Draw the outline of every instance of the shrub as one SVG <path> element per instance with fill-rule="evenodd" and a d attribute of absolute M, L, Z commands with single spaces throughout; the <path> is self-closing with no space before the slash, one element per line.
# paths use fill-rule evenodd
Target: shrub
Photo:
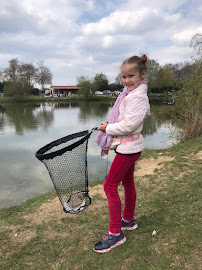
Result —
<path fill-rule="evenodd" d="M 16 81 L 9 81 L 5 83 L 4 90 L 5 96 L 12 97 L 23 97 L 31 94 L 31 89 L 32 87 L 26 78 L 21 78 Z"/>

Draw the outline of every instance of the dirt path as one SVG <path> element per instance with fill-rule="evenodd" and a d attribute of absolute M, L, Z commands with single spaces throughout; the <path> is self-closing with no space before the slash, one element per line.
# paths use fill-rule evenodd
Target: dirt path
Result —
<path fill-rule="evenodd" d="M 46 222 L 47 223 L 51 220 L 59 220 L 67 215 L 63 211 L 61 204 L 57 197 L 54 199 L 42 204 L 36 212 L 28 215 L 24 216 L 25 220 L 32 223 L 41 224 L 42 222 Z M 138 165 L 135 171 L 135 176 L 138 177 L 143 177 L 146 175 L 154 175 L 155 173 L 155 169 L 162 169 L 166 162 L 169 162 L 174 160 L 176 158 L 172 157 L 164 156 L 159 155 L 159 157 L 155 159 L 154 158 L 142 159 L 142 160 L 138 162 Z M 90 187 L 90 197 L 93 197 L 99 195 L 104 198 L 105 198 L 105 194 L 102 185 L 95 185 L 97 186 Z M 69 214 L 68 216 L 72 218 L 76 218 L 76 215 Z"/>

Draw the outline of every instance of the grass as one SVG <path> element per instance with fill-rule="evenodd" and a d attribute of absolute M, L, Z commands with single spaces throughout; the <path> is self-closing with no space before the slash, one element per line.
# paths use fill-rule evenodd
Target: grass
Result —
<path fill-rule="evenodd" d="M 17 97 L 3 97 L 5 98 L 0 97 L 0 103 L 4 103 L 23 102 L 53 102 L 51 101 L 58 102 L 66 102 L 89 101 L 113 101 L 117 99 L 117 97 L 116 96 L 104 95 L 90 95 L 88 99 L 81 95 L 73 95 L 70 97 L 51 97 L 37 96 Z M 166 98 L 164 97 L 166 97 L 165 93 L 161 94 L 151 93 L 149 95 L 150 99 Z"/>
<path fill-rule="evenodd" d="M 69 102 L 86 101 L 111 101 L 116 100 L 117 97 L 113 97 L 105 95 L 101 96 L 103 95 L 95 96 L 97 95 L 91 95 L 87 100 L 84 96 L 78 95 L 73 95 L 70 97 L 52 97 L 36 96 L 18 97 L 3 97 L 5 98 L 0 97 L 0 103 L 4 103 L 23 102 L 64 102 Z"/>
<path fill-rule="evenodd" d="M 154 159 L 161 157 L 173 157 L 172 161 L 165 162 L 160 169 L 155 169 L 153 174 L 135 178 L 138 199 L 136 211 L 136 218 L 139 228 L 135 231 L 124 232 L 127 239 L 125 244 L 120 246 L 105 254 L 98 254 L 92 251 L 92 247 L 103 235 L 107 230 L 109 220 L 107 202 L 102 192 L 101 181 L 91 184 L 90 191 L 97 191 L 91 194 L 92 204 L 83 212 L 77 215 L 66 214 L 62 212 L 61 206 L 56 207 L 57 199 L 54 192 L 30 200 L 20 206 L 11 207 L 0 211 L 0 239 L 1 243 L 0 252 L 0 270 L 15 269 L 93 269 L 123 269 L 148 270 L 187 269 L 200 270 L 202 264 L 200 251 L 202 239 L 201 226 L 201 190 L 202 168 L 202 136 L 162 151 L 144 151 L 140 161 Z M 123 199 L 123 189 L 120 185 L 120 194 Z M 153 229 L 157 231 L 156 236 L 152 236 Z"/>

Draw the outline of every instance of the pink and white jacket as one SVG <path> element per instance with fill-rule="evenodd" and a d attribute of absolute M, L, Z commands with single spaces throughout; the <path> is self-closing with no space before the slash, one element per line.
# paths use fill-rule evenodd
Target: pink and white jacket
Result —
<path fill-rule="evenodd" d="M 141 84 L 129 93 L 122 101 L 119 108 L 119 114 L 118 123 L 108 124 L 106 128 L 106 134 L 119 139 L 124 137 L 129 137 L 132 135 L 138 134 L 142 131 L 143 127 L 143 123 L 145 118 L 150 115 L 150 109 L 149 100 L 147 94 L 147 84 Z M 140 134 L 139 138 L 135 140 L 123 143 L 117 146 L 116 151 L 122 154 L 131 154 L 141 152 L 144 148 L 144 140 L 142 135 Z"/>

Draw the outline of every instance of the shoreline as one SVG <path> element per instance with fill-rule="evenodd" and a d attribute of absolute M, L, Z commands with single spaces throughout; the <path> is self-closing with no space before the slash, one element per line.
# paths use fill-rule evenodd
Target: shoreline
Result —
<path fill-rule="evenodd" d="M 85 98 L 84 96 L 80 95 L 73 95 L 70 97 L 51 97 L 37 96 L 19 97 L 0 97 L 0 103 L 12 103 L 19 102 L 17 103 L 24 102 L 68 102 L 93 101 L 101 101 L 99 102 L 113 101 L 117 99 L 117 96 L 103 95 L 90 95 L 89 98 Z M 148 93 L 148 97 L 152 99 L 162 99 L 166 97 L 166 95 L 164 94 L 152 93 Z"/>
<path fill-rule="evenodd" d="M 112 97 L 104 95 L 102 96 L 98 96 L 94 95 L 90 96 L 89 97 L 88 99 L 83 96 L 75 95 L 70 96 L 72 97 L 50 97 L 36 96 L 22 97 L 24 98 L 14 97 L 8 97 L 0 98 L 0 103 L 12 103 L 19 102 L 17 103 L 36 102 L 66 102 L 93 101 L 112 101 L 116 99 L 118 97 Z"/>

